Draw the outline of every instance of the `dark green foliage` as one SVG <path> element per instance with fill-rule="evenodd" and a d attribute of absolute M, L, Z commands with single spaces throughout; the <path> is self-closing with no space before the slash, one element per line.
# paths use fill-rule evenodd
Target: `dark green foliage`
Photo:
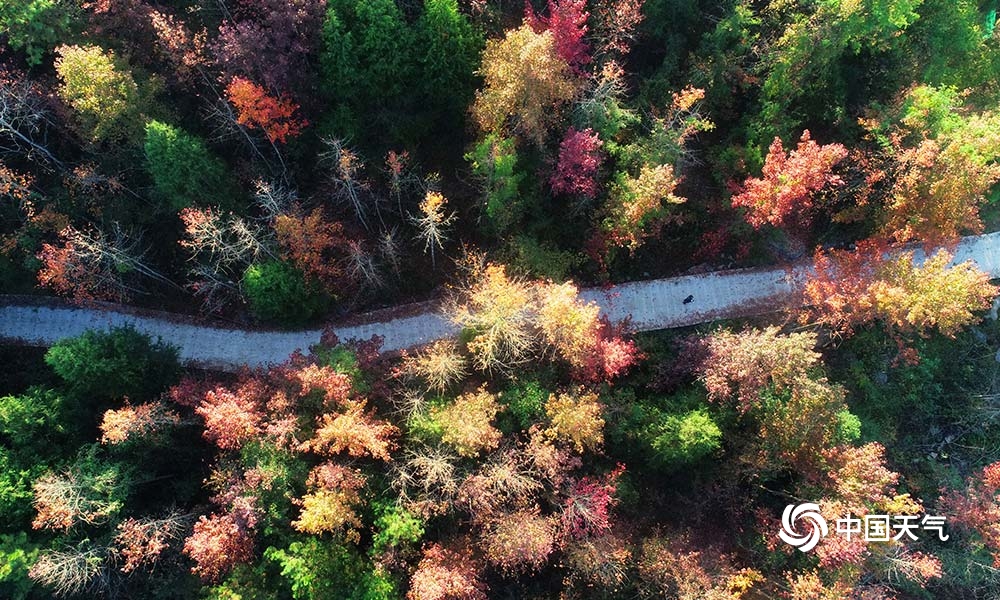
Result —
<path fill-rule="evenodd" d="M 128 325 L 106 332 L 88 331 L 78 337 L 60 341 L 45 354 L 45 361 L 64 381 L 67 388 L 75 397 L 85 401 L 89 399 L 120 399 L 126 397 L 136 403 L 151 400 L 177 380 L 179 372 L 177 349 L 160 341 L 155 341 Z"/>
<path fill-rule="evenodd" d="M 153 120 L 146 124 L 144 144 L 146 167 L 152 178 L 157 192 L 174 211 L 191 206 L 218 206 L 227 202 L 225 170 L 221 161 L 209 152 L 202 140 L 174 126 Z"/>
<path fill-rule="evenodd" d="M 500 422 L 504 430 L 525 430 L 545 415 L 545 405 L 551 393 L 539 381 L 525 381 L 507 389 L 500 396 L 498 400 L 508 408 L 500 414 Z"/>
<path fill-rule="evenodd" d="M 319 287 L 307 281 L 299 270 L 285 262 L 273 261 L 250 266 L 245 273 L 243 279 L 243 290 L 255 315 L 265 321 L 275 322 L 286 325 L 301 325 L 314 318 L 328 308 L 330 300 Z"/>
<path fill-rule="evenodd" d="M 74 424 L 67 421 L 64 399 L 55 391 L 38 388 L 31 388 L 22 395 L 0 397 L 0 445 L 15 451 L 23 464 L 30 464 L 44 457 L 50 457 L 67 439 L 74 431 Z"/>
<path fill-rule="evenodd" d="M 416 36 L 415 51 L 419 54 L 420 80 L 423 94 L 431 105 L 445 112 L 453 118 L 460 118 L 471 100 L 473 89 L 473 75 L 478 63 L 482 41 L 465 16 L 461 14 L 456 0 L 425 0 L 423 12 L 415 25 Z"/>

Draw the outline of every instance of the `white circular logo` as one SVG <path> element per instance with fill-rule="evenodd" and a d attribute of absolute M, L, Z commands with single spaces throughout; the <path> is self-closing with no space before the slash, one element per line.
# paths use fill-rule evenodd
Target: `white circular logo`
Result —
<path fill-rule="evenodd" d="M 822 538 L 828 534 L 828 527 L 826 521 L 820 513 L 819 505 L 813 503 L 805 503 L 798 505 L 787 505 L 782 516 L 782 526 L 778 536 L 785 542 L 796 547 L 803 552 L 808 552 L 814 548 Z M 804 534 L 799 533 L 795 526 L 800 519 L 809 523 L 809 531 Z"/>

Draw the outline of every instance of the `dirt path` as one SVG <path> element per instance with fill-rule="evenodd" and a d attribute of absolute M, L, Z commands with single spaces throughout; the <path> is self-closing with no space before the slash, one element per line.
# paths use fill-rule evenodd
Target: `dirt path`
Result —
<path fill-rule="evenodd" d="M 47 346 L 90 329 L 107 329 L 128 324 L 143 332 L 179 347 L 182 362 L 219 370 L 233 370 L 242 365 L 259 365 L 283 362 L 294 349 L 305 350 L 320 339 L 322 329 L 291 332 L 236 329 L 202 323 L 189 317 L 110 304 L 79 306 L 48 298 L 0 297 L 0 340 L 35 346 Z M 787 269 L 725 271 L 657 280 L 627 283 L 604 289 L 585 289 L 583 296 L 598 303 L 612 321 L 631 316 L 633 327 L 642 332 L 778 311 L 798 302 L 797 291 L 806 266 Z M 384 337 L 383 350 L 392 351 L 416 346 L 454 334 L 457 329 L 437 312 L 435 304 L 425 303 L 360 316 L 332 327 L 340 339 L 367 339 L 376 334 Z M 963 239 L 956 251 L 956 262 L 971 259 L 994 278 L 1000 277 L 1000 232 Z"/>

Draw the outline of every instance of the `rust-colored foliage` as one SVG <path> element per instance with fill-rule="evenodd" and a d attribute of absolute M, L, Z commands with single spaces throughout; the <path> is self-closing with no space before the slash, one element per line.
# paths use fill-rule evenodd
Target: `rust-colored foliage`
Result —
<path fill-rule="evenodd" d="M 411 578 L 407 600 L 487 600 L 487 587 L 480 575 L 481 565 L 476 561 L 468 548 L 449 549 L 439 544 L 431 544 L 423 549 L 423 556 Z"/>
<path fill-rule="evenodd" d="M 235 450 L 240 448 L 247 442 L 261 433 L 264 419 L 264 415 L 257 399 L 245 388 L 234 391 L 220 387 L 206 393 L 200 404 L 194 409 L 205 421 L 204 437 L 223 450 Z"/>
<path fill-rule="evenodd" d="M 235 76 L 226 88 L 227 97 L 236 109 L 238 114 L 237 119 L 238 123 L 248 127 L 261 129 L 272 143 L 285 143 L 288 138 L 299 135 L 308 122 L 295 116 L 299 106 L 285 97 L 276 98 L 271 96 L 260 86 L 244 78 Z"/>
<path fill-rule="evenodd" d="M 332 288 L 343 283 L 344 272 L 343 259 L 348 247 L 348 242 L 341 223 L 328 220 L 319 206 L 307 214 L 302 214 L 300 208 L 296 207 L 287 214 L 280 215 L 275 218 L 274 227 L 277 240 L 283 250 L 283 257 L 289 259 L 306 275 Z"/>
<path fill-rule="evenodd" d="M 536 509 L 505 514 L 497 518 L 483 533 L 482 545 L 487 560 L 508 575 L 512 575 L 536 571 L 545 564 L 556 545 L 556 535 L 554 523 L 550 518 L 542 517 Z"/>
<path fill-rule="evenodd" d="M 147 518 L 140 519 L 128 518 L 117 525 L 117 532 L 114 538 L 114 550 L 124 561 L 120 570 L 125 573 L 130 573 L 143 566 L 155 563 L 163 552 L 170 547 L 171 543 L 180 538 L 184 527 L 184 518 L 176 512 L 161 519 Z"/>
<path fill-rule="evenodd" d="M 191 571 L 207 582 L 216 582 L 236 565 L 249 562 L 252 558 L 254 540 L 248 528 L 234 516 L 226 514 L 207 517 L 203 516 L 195 523 L 192 535 L 186 539 L 183 551 L 196 562 Z"/>
<path fill-rule="evenodd" d="M 763 330 L 753 329 L 738 333 L 723 330 L 711 335 L 702 342 L 707 350 L 707 355 L 698 370 L 699 376 L 708 391 L 709 399 L 719 401 L 735 399 L 741 412 L 747 412 L 757 403 L 760 391 L 769 385 L 780 391 L 793 386 L 819 363 L 820 355 L 814 351 L 816 344 L 816 333 L 781 334 L 779 328 L 771 326 Z"/>
<path fill-rule="evenodd" d="M 806 284 L 805 297 L 811 308 L 802 319 L 812 319 L 844 334 L 850 334 L 855 327 L 878 319 L 900 334 L 915 333 L 922 335 L 933 329 L 952 337 L 963 327 L 979 320 L 973 312 L 988 308 L 998 289 L 989 283 L 989 276 L 979 271 L 971 261 L 951 266 L 952 255 L 942 249 L 919 265 L 914 264 L 914 252 L 904 252 L 886 259 L 884 247 L 873 241 L 860 242 L 854 251 L 835 250 L 828 252 L 817 250 L 814 260 L 814 272 Z"/>
<path fill-rule="evenodd" d="M 114 445 L 145 438 L 158 432 L 165 428 L 178 424 L 180 420 L 176 413 L 168 409 L 161 402 L 153 402 L 136 405 L 127 405 L 120 409 L 111 409 L 105 412 L 100 428 L 102 433 L 101 443 Z"/>
<path fill-rule="evenodd" d="M 786 154 L 781 139 L 776 137 L 771 145 L 763 168 L 762 177 L 748 179 L 743 185 L 740 192 L 732 199 L 733 206 L 747 208 L 747 221 L 756 228 L 769 224 L 778 227 L 793 225 L 800 228 L 809 227 L 813 205 L 813 194 L 827 186 L 841 185 L 841 179 L 832 173 L 833 167 L 848 155 L 847 149 L 841 144 L 818 145 L 810 137 L 809 130 L 804 130 L 797 147 Z"/>
<path fill-rule="evenodd" d="M 942 507 L 952 520 L 965 528 L 974 532 L 982 539 L 983 543 L 992 554 L 994 567 L 1000 568 L 1000 493 L 1000 461 L 989 465 L 969 478 L 963 491 L 952 491 L 941 499 Z"/>
<path fill-rule="evenodd" d="M 365 412 L 366 402 L 362 400 L 346 402 L 344 411 L 339 413 L 328 413 L 320 416 L 319 425 L 312 439 L 304 443 L 301 447 L 325 455 L 334 455 L 343 452 L 355 457 L 369 456 L 386 461 L 390 460 L 390 453 L 395 447 L 394 439 L 399 433 L 398 428 L 383 420 L 376 418 L 373 411 Z"/>

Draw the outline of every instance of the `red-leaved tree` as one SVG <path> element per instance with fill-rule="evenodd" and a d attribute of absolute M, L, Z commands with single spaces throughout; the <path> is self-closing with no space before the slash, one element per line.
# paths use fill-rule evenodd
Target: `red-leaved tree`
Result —
<path fill-rule="evenodd" d="M 288 138 L 297 136 L 308 123 L 306 120 L 297 118 L 295 114 L 298 110 L 298 105 L 285 97 L 276 98 L 268 95 L 264 88 L 244 78 L 235 76 L 226 89 L 226 95 L 237 111 L 237 122 L 247 127 L 261 129 L 272 143 L 285 143 Z"/>
<path fill-rule="evenodd" d="M 586 0 L 548 0 L 548 17 L 539 17 L 528 2 L 525 3 L 526 22 L 537 32 L 547 29 L 552 32 L 557 54 L 578 73 L 582 73 L 582 67 L 591 61 L 590 49 L 585 39 L 588 29 L 587 21 L 589 14 L 586 9 Z"/>
<path fill-rule="evenodd" d="M 772 143 L 765 161 L 761 178 L 749 178 L 732 201 L 733 207 L 743 207 L 747 209 L 747 221 L 756 228 L 769 224 L 779 227 L 791 225 L 805 229 L 811 222 L 813 205 L 812 194 L 827 186 L 840 185 L 841 179 L 832 173 L 833 167 L 848 155 L 847 149 L 841 144 L 818 145 L 811 140 L 809 131 L 805 129 L 796 149 L 786 154 L 780 138 L 776 137 Z"/>
<path fill-rule="evenodd" d="M 554 193 L 576 196 L 586 199 L 593 199 L 596 195 L 598 186 L 596 178 L 601 162 L 600 151 L 602 143 L 597 133 L 589 128 L 579 131 L 571 127 L 566 133 L 560 145 L 560 152 L 556 169 L 550 179 L 550 184 Z"/>

